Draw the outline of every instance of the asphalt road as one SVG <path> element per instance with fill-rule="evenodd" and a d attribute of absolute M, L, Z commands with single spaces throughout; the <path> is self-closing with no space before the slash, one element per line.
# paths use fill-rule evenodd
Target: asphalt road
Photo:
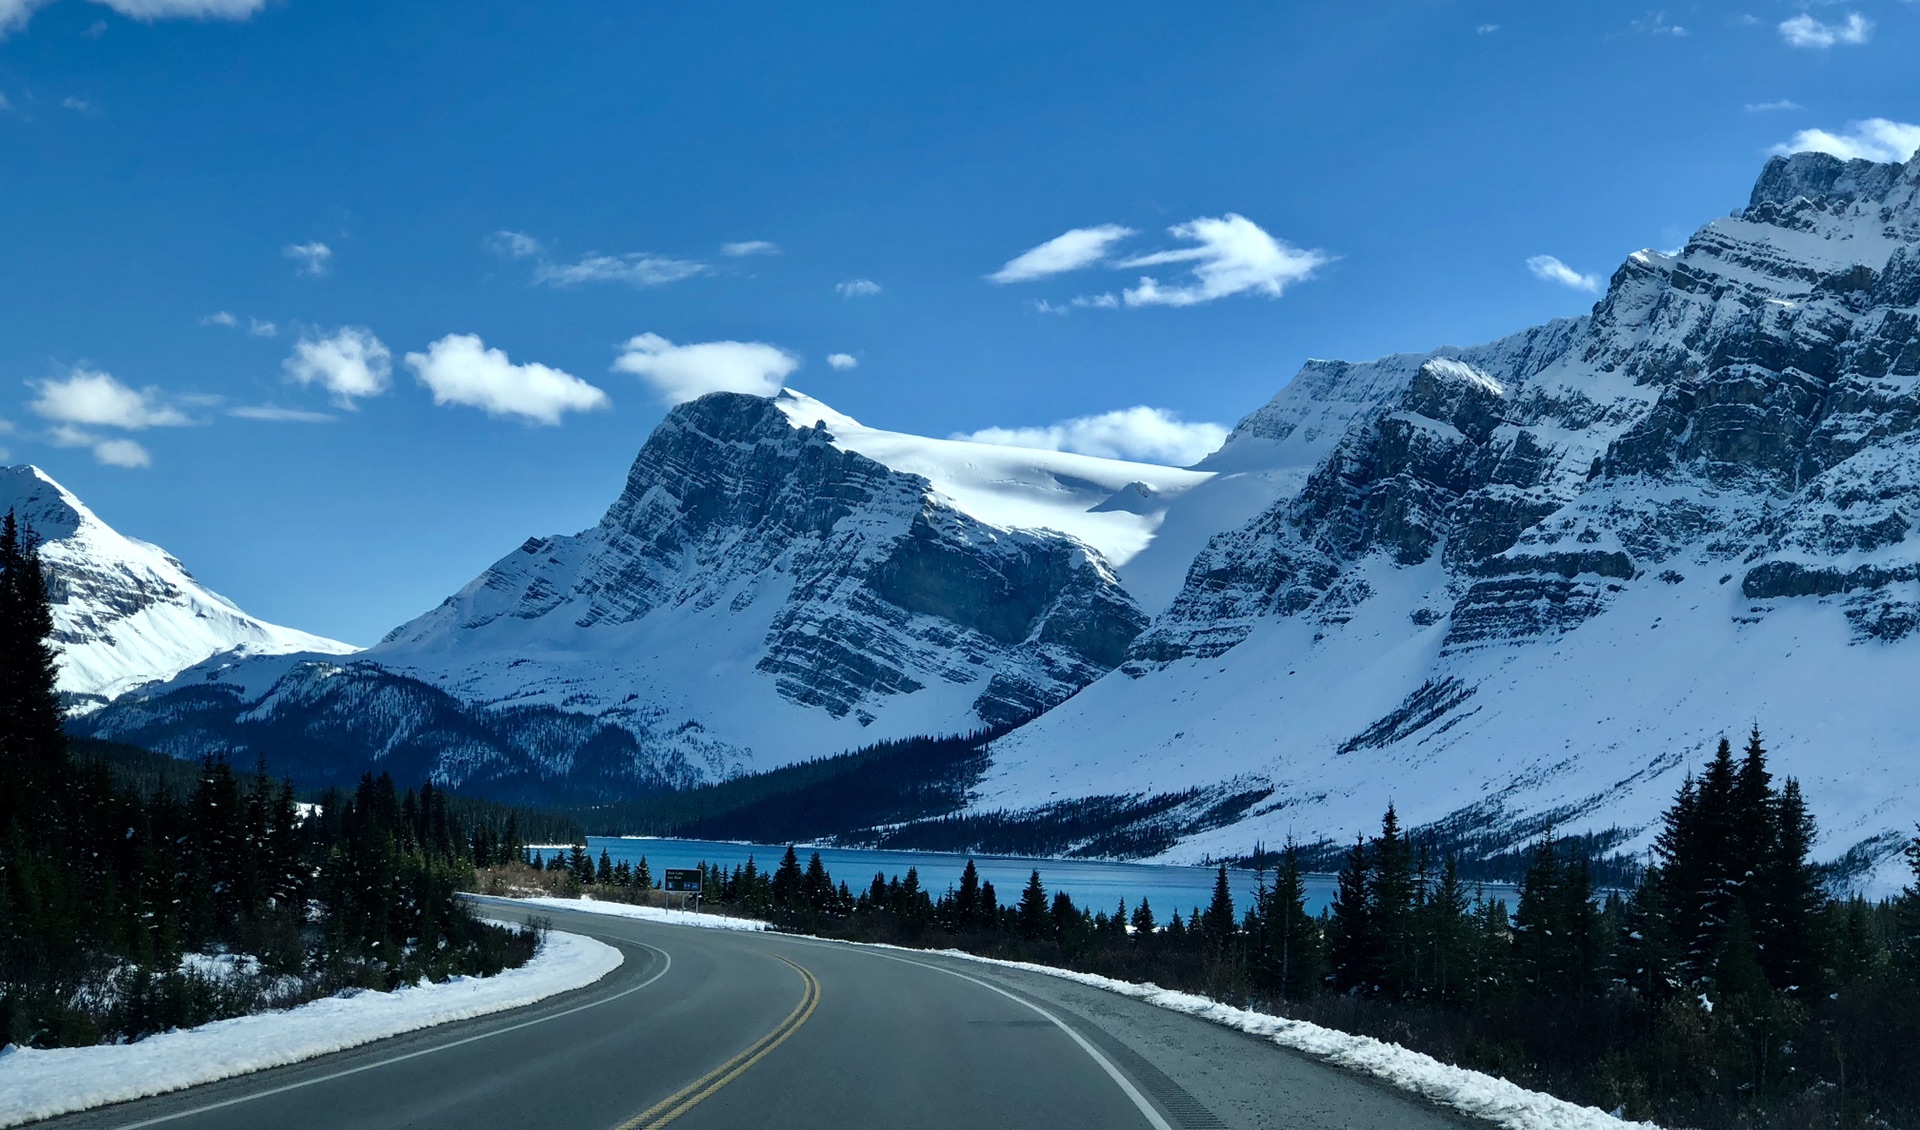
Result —
<path fill-rule="evenodd" d="M 594 986 L 521 1010 L 415 1033 L 299 1064 L 38 1124 L 43 1127 L 196 1130 L 395 1130 L 402 1128 L 570 1130 L 735 1130 L 806 1130 L 1030 1128 L 1034 1130 L 1268 1128 L 1295 1130 L 1454 1130 L 1474 1124 L 1376 1084 L 1209 1023 L 1058 979 L 949 959 L 780 936 L 673 926 L 595 915 L 543 913 L 557 928 L 598 937 L 626 953 L 623 966 Z"/>

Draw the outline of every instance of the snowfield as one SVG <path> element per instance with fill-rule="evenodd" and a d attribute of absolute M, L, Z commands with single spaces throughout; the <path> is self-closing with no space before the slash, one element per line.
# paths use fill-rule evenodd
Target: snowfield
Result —
<path fill-rule="evenodd" d="M 578 935 L 551 931 L 537 955 L 525 965 L 488 978 L 459 977 L 443 983 L 325 998 L 290 1010 L 258 1014 L 160 1034 L 129 1044 L 40 1050 L 9 1047 L 0 1052 L 0 1128 L 171 1091 L 312 1058 L 419 1029 L 522 1007 L 596 982 L 622 964 L 624 955 L 612 946 Z"/>
<path fill-rule="evenodd" d="M 666 924 L 739 931 L 765 931 L 771 929 L 771 924 L 761 920 L 730 917 L 712 913 L 660 908 L 582 898 L 564 898 L 544 896 L 506 899 L 490 897 L 482 904 L 500 906 L 506 902 L 657 922 Z"/>

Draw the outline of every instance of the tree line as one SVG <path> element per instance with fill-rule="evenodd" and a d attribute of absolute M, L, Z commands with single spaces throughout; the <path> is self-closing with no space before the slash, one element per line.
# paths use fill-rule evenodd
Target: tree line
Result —
<path fill-rule="evenodd" d="M 997 892 L 970 860 L 956 886 L 932 891 L 913 868 L 853 888 L 789 846 L 775 867 L 701 865 L 706 902 L 789 929 L 849 939 L 966 950 L 1177 987 L 1402 1044 L 1629 1117 L 1697 1127 L 1920 1126 L 1920 915 L 1920 839 L 1905 848 L 1913 882 L 1895 899 L 1834 895 L 1810 853 L 1817 831 L 1797 782 L 1774 780 L 1758 730 L 1738 754 L 1726 740 L 1665 811 L 1647 864 L 1630 887 L 1596 890 L 1588 842 L 1545 835 L 1532 845 L 1512 903 L 1462 879 L 1459 859 L 1436 856 L 1404 830 L 1390 805 L 1377 832 L 1347 849 L 1330 906 L 1311 913 L 1300 848 L 1289 842 L 1249 905 L 1237 906 L 1224 865 L 1205 908 L 1083 907 L 1034 872 L 1020 891 Z M 646 899 L 652 874 L 576 848 L 545 861 L 574 890 L 633 901 Z"/>
<path fill-rule="evenodd" d="M 455 899 L 476 866 L 519 857 L 523 850 L 515 820 L 464 822 L 431 784 L 399 795 L 390 777 L 366 777 L 354 792 L 332 791 L 316 805 L 301 806 L 290 783 L 206 760 L 188 789 L 163 777 L 148 791 L 118 781 L 106 760 L 73 758 L 61 727 L 49 595 L 35 540 L 9 514 L 0 520 L 0 1045 L 59 1046 L 123 1040 L 269 1007 L 283 1007 L 352 987 L 387 989 L 424 978 L 493 973 L 530 957 L 536 936 L 480 923 Z"/>

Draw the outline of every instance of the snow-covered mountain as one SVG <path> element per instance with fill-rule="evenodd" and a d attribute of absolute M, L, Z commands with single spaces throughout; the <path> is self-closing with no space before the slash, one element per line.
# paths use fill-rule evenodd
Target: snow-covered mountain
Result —
<path fill-rule="evenodd" d="M 176 559 L 157 546 L 124 536 L 104 523 L 76 497 L 35 466 L 0 466 L 0 511 L 12 509 L 21 523 L 42 539 L 42 558 L 50 573 L 56 640 L 61 654 L 59 686 L 75 709 L 88 710 L 136 686 L 170 678 L 216 654 L 230 659 L 295 652 L 345 654 L 356 650 L 349 645 L 258 620 L 198 583 Z"/>
<path fill-rule="evenodd" d="M 807 397 L 718 394 L 676 408 L 648 440 L 604 520 L 578 535 L 530 539 L 440 606 L 347 663 L 308 656 L 213 660 L 87 717 L 82 726 L 172 751 L 295 749 L 340 773 L 385 760 L 459 784 L 537 795 L 691 783 L 910 734 L 953 733 L 1045 712 L 997 743 L 971 807 L 1050 821 L 1083 798 L 1118 822 L 1106 842 L 1159 846 L 1172 859 L 1245 852 L 1255 841 L 1347 839 L 1394 800 L 1405 819 L 1497 851 L 1552 825 L 1629 851 L 1718 736 L 1758 723 L 1822 820 L 1825 853 L 1870 873 L 1920 816 L 1920 717 L 1902 693 L 1920 668 L 1920 162 L 1878 164 L 1805 154 L 1769 162 L 1744 208 L 1699 230 L 1680 251 L 1630 256 L 1591 311 L 1485 345 L 1355 363 L 1312 361 L 1271 402 L 1244 418 L 1220 451 L 1188 470 L 905 435 L 866 427 Z"/>
<path fill-rule="evenodd" d="M 1256 839 L 1344 840 L 1372 825 L 1389 799 L 1407 821 L 1514 842 L 1544 827 L 1603 834 L 1624 849 L 1646 845 L 1650 823 L 1719 736 L 1759 723 L 1775 752 L 1775 771 L 1799 777 L 1824 827 L 1826 852 L 1868 869 L 1920 820 L 1920 715 L 1905 692 L 1920 679 L 1920 156 L 1902 166 L 1804 154 L 1770 161 L 1743 210 L 1702 227 L 1677 254 L 1637 253 L 1621 266 L 1592 312 L 1482 346 L 1354 365 L 1314 364 L 1238 430 L 1211 466 L 1257 437 L 1286 442 L 1320 421 L 1327 452 L 1299 486 L 1197 554 L 1174 600 L 1132 644 L 1124 666 L 1000 743 L 975 807 L 1019 809 L 1068 795 L 1265 793 L 1235 819 L 1183 841 L 1174 856 L 1244 852 Z"/>
<path fill-rule="evenodd" d="M 344 666 L 326 661 L 211 663 L 88 723 L 94 732 L 171 750 L 241 748 L 274 740 L 260 728 L 285 711 L 332 722 L 381 757 L 398 742 L 416 750 L 443 727 L 441 693 L 475 711 L 464 722 L 513 732 L 453 740 L 434 771 L 447 783 L 570 776 L 589 742 L 596 775 L 622 759 L 634 785 L 695 782 L 910 735 L 950 733 L 1015 722 L 1056 704 L 1117 665 L 1147 620 L 1114 572 L 1152 543 L 1169 506 L 1214 474 L 1077 455 L 917 437 L 868 428 L 791 390 L 772 398 L 717 393 L 673 409 L 640 450 L 623 490 L 597 526 L 574 535 L 530 539 L 447 600 Z M 559 715 L 595 720 L 593 725 L 553 722 Z"/>

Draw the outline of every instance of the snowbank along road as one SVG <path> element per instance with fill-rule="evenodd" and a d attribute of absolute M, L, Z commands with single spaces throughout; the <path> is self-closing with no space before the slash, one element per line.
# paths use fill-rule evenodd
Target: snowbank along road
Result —
<path fill-rule="evenodd" d="M 522 1010 L 420 1032 L 292 1066 L 39 1124 L 59 1128 L 160 1126 L 209 1130 L 513 1126 L 594 1130 L 674 1130 L 1024 1127 L 1181 1130 L 1284 1127 L 1294 1130 L 1435 1130 L 1473 1125 L 1442 1110 L 1216 1025 L 1071 982 L 932 955 L 880 950 L 771 934 L 694 929 L 626 919 L 542 910 L 559 928 L 600 938 L 626 954 L 622 967 L 593 987 Z"/>

